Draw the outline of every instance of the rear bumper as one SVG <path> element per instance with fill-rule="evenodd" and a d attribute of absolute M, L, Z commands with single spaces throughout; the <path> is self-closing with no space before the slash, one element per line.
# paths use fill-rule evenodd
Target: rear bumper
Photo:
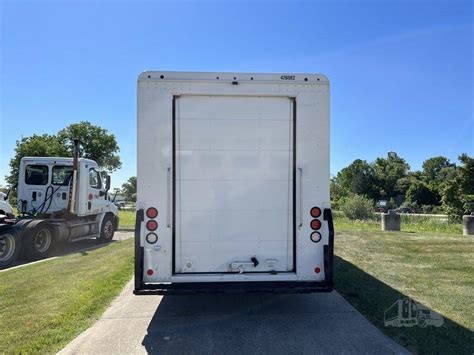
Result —
<path fill-rule="evenodd" d="M 198 294 L 231 294 L 254 293 L 286 294 L 295 293 L 332 292 L 332 285 L 322 282 L 292 281 L 261 281 L 259 282 L 203 282 L 160 284 L 141 284 L 139 289 L 134 289 L 134 294 L 139 295 L 175 295 Z"/>
<path fill-rule="evenodd" d="M 233 294 L 244 293 L 298 293 L 331 292 L 333 289 L 333 280 L 334 232 L 334 228 L 331 210 L 327 208 L 323 213 L 323 219 L 328 223 L 329 237 L 328 244 L 324 246 L 324 257 L 325 279 L 323 282 L 305 281 L 269 281 L 247 282 L 203 282 L 181 283 L 147 284 L 143 282 L 143 247 L 140 246 L 140 232 L 141 224 L 144 219 L 144 213 L 143 209 L 137 210 L 135 230 L 135 283 L 134 294 L 139 295 L 159 294 L 157 295 L 174 294 L 219 293 Z"/>

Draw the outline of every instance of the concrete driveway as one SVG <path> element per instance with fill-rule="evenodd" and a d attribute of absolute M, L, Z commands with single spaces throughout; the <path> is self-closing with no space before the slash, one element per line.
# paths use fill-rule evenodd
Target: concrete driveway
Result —
<path fill-rule="evenodd" d="M 365 354 L 408 353 L 406 350 L 384 335 L 361 315 L 336 292 L 328 294 L 272 295 L 205 295 L 183 296 L 133 296 L 132 291 L 133 285 L 131 281 L 97 323 L 75 339 L 59 353 L 64 354 L 108 354 L 159 353 L 200 354 L 204 353 L 223 354 L 257 354 L 276 353 L 287 354 L 344 353 Z"/>

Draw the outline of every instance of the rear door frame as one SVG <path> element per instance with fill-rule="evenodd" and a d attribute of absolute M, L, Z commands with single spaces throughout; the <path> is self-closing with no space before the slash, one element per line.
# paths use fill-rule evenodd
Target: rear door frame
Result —
<path fill-rule="evenodd" d="M 176 112 L 176 103 L 181 95 L 177 94 L 172 94 L 172 152 L 171 185 L 172 191 L 171 206 L 172 210 L 171 217 L 172 255 L 172 275 L 191 275 L 195 274 L 204 275 L 229 274 L 235 274 L 235 272 L 176 272 L 176 168 L 176 121 L 177 117 Z M 292 262 L 293 266 L 290 271 L 282 272 L 278 272 L 279 274 L 288 273 L 292 273 L 296 274 L 297 270 L 297 247 L 296 243 L 297 239 L 297 199 L 296 195 L 297 191 L 296 185 L 297 165 L 297 154 L 296 150 L 297 146 L 297 110 L 296 97 L 292 96 L 286 96 L 292 101 L 292 143 L 293 147 L 292 168 L 292 176 L 293 180 L 292 193 L 292 232 L 293 246 L 292 255 L 293 255 Z M 267 271 L 245 271 L 244 274 L 271 274 Z M 271 97 L 272 95 L 260 95 L 257 96 L 267 96 Z M 283 97 L 280 95 L 274 95 L 276 97 Z M 255 96 L 253 95 L 245 95 L 248 96 Z"/>

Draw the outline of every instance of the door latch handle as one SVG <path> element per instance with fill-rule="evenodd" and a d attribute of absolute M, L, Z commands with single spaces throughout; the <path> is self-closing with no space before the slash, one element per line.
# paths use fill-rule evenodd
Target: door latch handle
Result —
<path fill-rule="evenodd" d="M 253 262 L 254 267 L 257 267 L 259 263 L 256 257 L 255 256 L 251 258 L 252 264 Z"/>
<path fill-rule="evenodd" d="M 230 265 L 230 270 L 241 274 L 244 272 L 244 268 L 245 266 L 250 267 L 257 267 L 259 263 L 256 257 L 254 257 L 256 256 L 252 257 L 250 262 L 242 262 L 238 261 L 236 262 L 232 262 Z"/>

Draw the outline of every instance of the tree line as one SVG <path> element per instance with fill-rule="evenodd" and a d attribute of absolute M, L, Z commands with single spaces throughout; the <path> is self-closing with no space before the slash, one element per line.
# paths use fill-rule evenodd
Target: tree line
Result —
<path fill-rule="evenodd" d="M 378 158 L 373 162 L 357 159 L 337 173 L 331 180 L 331 197 L 333 208 L 338 209 L 353 196 L 362 196 L 373 201 L 388 200 L 392 208 L 399 207 L 400 202 L 404 201 L 402 205 L 408 205 L 419 212 L 439 212 L 448 214 L 453 219 L 460 219 L 462 215 L 470 213 L 470 207 L 469 203 L 474 202 L 474 158 L 465 154 L 459 155 L 457 164 L 442 155 L 424 160 L 421 171 L 411 171 L 408 163 L 402 158 L 395 154 L 389 154 L 387 158 Z"/>

